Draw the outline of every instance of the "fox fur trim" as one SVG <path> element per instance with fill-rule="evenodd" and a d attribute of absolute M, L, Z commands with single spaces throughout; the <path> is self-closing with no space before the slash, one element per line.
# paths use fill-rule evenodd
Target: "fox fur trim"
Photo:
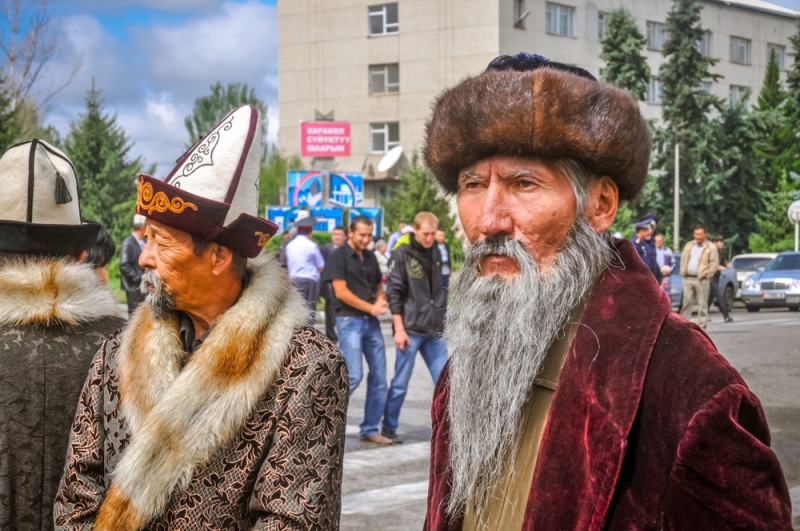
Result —
<path fill-rule="evenodd" d="M 40 258 L 14 258 L 0 263 L 0 324 L 14 326 L 44 326 L 81 324 L 109 316 L 117 316 L 119 312 L 116 299 L 109 289 L 104 285 L 90 265 L 60 260 Z"/>
<path fill-rule="evenodd" d="M 184 354 L 178 334 L 177 318 L 166 320 L 155 319 L 146 303 L 138 307 L 122 337 L 118 352 L 118 370 L 122 413 L 132 439 L 112 476 L 111 487 L 99 513 L 95 529 L 99 531 L 115 530 L 129 531 L 140 530 L 153 518 L 163 513 L 174 490 L 188 485 L 195 471 L 206 463 L 217 449 L 229 442 L 273 383 L 288 353 L 294 330 L 303 325 L 307 317 L 307 305 L 290 283 L 287 273 L 270 257 L 263 256 L 249 263 L 250 281 L 236 304 L 219 317 L 207 338 L 181 371 L 180 362 Z"/>
<path fill-rule="evenodd" d="M 636 197 L 644 185 L 648 170 L 651 142 L 649 129 L 636 103 L 627 93 L 606 83 L 595 81 L 553 68 L 543 67 L 533 71 L 489 71 L 466 79 L 440 96 L 435 104 L 432 119 L 428 122 L 424 153 L 426 164 L 446 191 L 457 194 L 459 171 L 489 156 L 500 154 L 516 157 L 570 158 L 580 162 L 596 175 L 611 177 L 618 186 L 620 199 L 629 200 Z"/>

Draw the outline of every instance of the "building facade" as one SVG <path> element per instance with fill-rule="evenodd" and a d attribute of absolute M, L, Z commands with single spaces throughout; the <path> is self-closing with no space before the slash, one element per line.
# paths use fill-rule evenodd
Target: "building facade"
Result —
<path fill-rule="evenodd" d="M 664 26 L 672 0 L 650 0 L 410 0 L 382 3 L 378 0 L 295 0 L 278 2 L 279 146 L 285 154 L 300 154 L 300 122 L 322 118 L 351 122 L 351 156 L 326 160 L 303 159 L 306 166 L 365 174 L 364 205 L 379 206 L 397 184 L 397 168 L 407 163 L 422 146 L 425 126 L 437 94 L 467 76 L 480 73 L 495 56 L 523 51 L 537 53 L 556 61 L 579 66 L 600 77 L 604 63 L 599 57 L 606 13 L 619 6 L 631 11 L 648 41 L 645 54 L 653 75 L 642 110 L 646 118 L 660 118 L 661 89 L 655 76 L 664 59 L 661 49 L 666 38 Z M 789 38 L 796 32 L 796 16 L 800 13 L 760 0 L 704 0 L 701 21 L 707 35 L 698 45 L 701 52 L 719 60 L 711 71 L 724 77 L 701 87 L 726 100 L 743 98 L 750 91 L 753 102 L 763 82 L 770 49 L 774 48 L 783 71 L 791 66 Z M 402 145 L 403 159 L 389 171 L 378 172 L 378 163 L 389 149 Z"/>

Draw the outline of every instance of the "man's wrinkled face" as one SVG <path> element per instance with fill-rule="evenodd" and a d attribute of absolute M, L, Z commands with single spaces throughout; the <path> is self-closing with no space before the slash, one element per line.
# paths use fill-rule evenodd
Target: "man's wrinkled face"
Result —
<path fill-rule="evenodd" d="M 197 302 L 198 294 L 210 279 L 211 263 L 207 256 L 208 251 L 195 255 L 191 235 L 187 233 L 148 219 L 145 226 L 146 243 L 138 262 L 146 271 L 142 284 L 150 294 L 165 294 L 174 300 L 174 309 L 180 310 L 192 306 Z"/>
<path fill-rule="evenodd" d="M 545 270 L 549 267 L 565 240 L 570 227 L 575 219 L 576 199 L 571 182 L 555 166 L 540 159 L 530 158 L 516 158 L 498 155 L 483 160 L 461 171 L 459 179 L 458 211 L 467 238 L 472 243 L 482 239 L 494 237 L 509 237 L 519 240 L 527 249 L 536 262 Z M 520 272 L 520 266 L 511 257 L 491 254 L 484 257 L 479 265 L 481 275 L 499 275 L 503 278 L 511 278 Z"/>
<path fill-rule="evenodd" d="M 363 251 L 367 249 L 372 240 L 373 232 L 373 227 L 371 224 L 361 223 L 357 223 L 355 227 L 349 230 L 349 238 L 352 243 L 353 248 L 358 251 Z"/>
<path fill-rule="evenodd" d="M 418 243 L 423 247 L 427 249 L 432 247 L 435 240 L 435 236 L 437 231 L 436 226 L 426 223 L 422 223 L 419 227 L 415 226 L 413 236 Z"/>
<path fill-rule="evenodd" d="M 337 247 L 342 245 L 346 239 L 346 235 L 344 231 L 340 229 L 337 229 L 332 232 L 331 236 L 331 240 Z"/>
<path fill-rule="evenodd" d="M 694 239 L 697 244 L 698 245 L 702 245 L 705 241 L 707 237 L 706 231 L 703 229 L 696 229 L 694 232 Z"/>

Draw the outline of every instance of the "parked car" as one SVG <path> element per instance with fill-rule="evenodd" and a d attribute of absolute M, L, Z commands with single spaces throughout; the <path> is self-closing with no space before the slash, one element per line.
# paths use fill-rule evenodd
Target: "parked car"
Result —
<path fill-rule="evenodd" d="M 800 311 L 800 252 L 783 252 L 771 261 L 768 265 L 746 279 L 743 285 L 742 297 L 749 312 L 757 312 L 764 307 L 785 307 L 792 311 Z"/>
<path fill-rule="evenodd" d="M 672 307 L 679 311 L 682 306 L 683 288 L 683 279 L 680 274 L 680 264 L 682 252 L 674 253 L 675 267 L 670 278 L 670 286 L 669 293 Z M 719 285 L 720 291 L 723 295 L 727 308 L 732 309 L 738 282 L 736 276 L 736 271 L 732 268 L 728 268 L 720 272 Z"/>
<path fill-rule="evenodd" d="M 738 284 L 736 294 L 736 300 L 742 300 L 742 284 L 748 277 L 758 272 L 759 268 L 766 268 L 767 264 L 779 254 L 777 253 L 753 253 L 751 254 L 742 254 L 735 256 L 731 262 L 731 266 L 736 272 Z"/>

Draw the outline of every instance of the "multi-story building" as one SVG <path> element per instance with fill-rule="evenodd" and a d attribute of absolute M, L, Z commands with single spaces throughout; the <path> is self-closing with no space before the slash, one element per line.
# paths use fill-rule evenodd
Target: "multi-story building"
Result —
<path fill-rule="evenodd" d="M 365 173 L 364 201 L 367 206 L 379 205 L 396 183 L 396 172 L 377 172 L 378 162 L 389 149 L 401 144 L 406 162 L 422 147 L 425 125 L 437 94 L 466 76 L 481 72 L 495 56 L 523 51 L 538 53 L 555 61 L 580 66 L 599 76 L 604 63 L 599 57 L 606 13 L 617 7 L 625 7 L 633 14 L 647 40 L 645 55 L 654 77 L 664 60 L 661 50 L 666 39 L 665 24 L 672 0 L 402 0 L 381 4 L 379 0 L 293 0 L 278 2 L 279 146 L 287 154 L 300 154 L 300 122 L 326 115 L 351 124 L 351 156 L 334 159 L 335 170 Z M 726 100 L 738 100 L 750 89 L 753 99 L 762 85 L 770 50 L 775 49 L 779 64 L 784 71 L 791 66 L 789 38 L 795 33 L 798 12 L 760 0 L 704 0 L 701 20 L 707 36 L 698 44 L 700 51 L 718 60 L 712 71 L 724 77 L 701 87 Z M 642 111 L 646 118 L 659 117 L 661 92 L 657 78 L 652 77 Z M 306 158 L 307 167 L 315 162 Z"/>

